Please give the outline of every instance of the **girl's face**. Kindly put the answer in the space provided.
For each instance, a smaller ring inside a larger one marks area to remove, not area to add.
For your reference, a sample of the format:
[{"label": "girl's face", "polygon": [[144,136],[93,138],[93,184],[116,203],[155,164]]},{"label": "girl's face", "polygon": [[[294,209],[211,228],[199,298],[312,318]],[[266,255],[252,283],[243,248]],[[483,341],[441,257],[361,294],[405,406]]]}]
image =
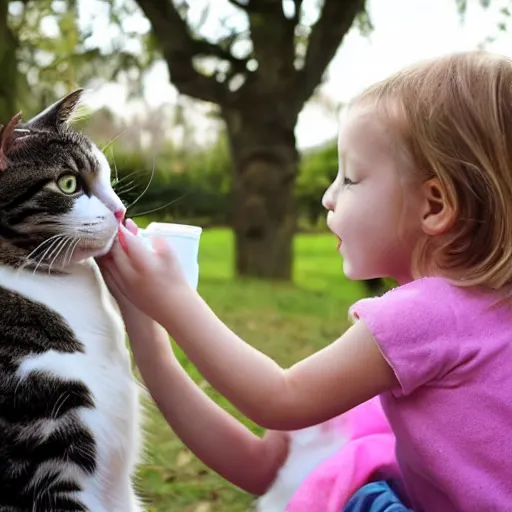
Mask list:
[{"label": "girl's face", "polygon": [[399,140],[392,130],[375,112],[353,106],[341,126],[338,145],[339,157],[339,173],[324,195],[322,203],[328,211],[327,222],[330,229],[340,240],[339,251],[343,258],[343,270],[349,279],[360,280],[381,277],[390,277],[402,284],[411,280],[411,267],[413,250],[422,232],[421,222],[422,208],[421,185],[413,183],[411,169],[407,168],[404,157],[399,148]]}]

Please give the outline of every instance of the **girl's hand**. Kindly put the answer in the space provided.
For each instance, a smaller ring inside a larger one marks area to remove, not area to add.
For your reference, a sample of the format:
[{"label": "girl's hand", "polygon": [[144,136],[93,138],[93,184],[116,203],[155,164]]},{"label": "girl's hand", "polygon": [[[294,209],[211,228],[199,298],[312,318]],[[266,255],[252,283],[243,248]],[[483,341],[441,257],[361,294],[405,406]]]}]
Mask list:
[{"label": "girl's hand", "polygon": [[103,259],[98,262],[105,282],[110,292],[116,301],[119,307],[136,361],[138,365],[142,365],[141,358],[150,356],[149,352],[154,351],[156,347],[166,353],[174,356],[167,332],[152,318],[139,309],[120,289],[109,270],[105,267]]},{"label": "girl's hand", "polygon": [[141,316],[147,316],[139,310],[127,297],[120,289],[110,272],[106,269],[103,260],[98,262],[104,280],[108,288],[118,305],[123,319],[129,319]]},{"label": "girl's hand", "polygon": [[140,238],[136,236],[136,224],[127,222],[127,227],[119,226],[119,243],[115,243],[110,253],[98,262],[109,287],[118,301],[128,300],[144,312],[151,316],[157,306],[161,304],[163,296],[173,295],[175,291],[177,296],[183,291],[189,288],[178,262],[164,238],[152,238],[153,251],[147,248]]},{"label": "girl's hand", "polygon": [[290,438],[290,434],[286,431],[267,430],[262,439],[265,446],[265,450],[270,458],[274,460],[275,472],[274,481],[277,476],[278,471],[285,463],[289,453]]}]

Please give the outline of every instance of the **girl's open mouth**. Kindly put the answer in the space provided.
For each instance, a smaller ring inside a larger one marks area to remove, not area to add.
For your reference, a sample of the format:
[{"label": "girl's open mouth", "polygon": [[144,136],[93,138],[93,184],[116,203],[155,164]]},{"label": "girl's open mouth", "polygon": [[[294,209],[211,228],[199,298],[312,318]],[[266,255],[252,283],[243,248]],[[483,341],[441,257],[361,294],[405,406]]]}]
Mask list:
[{"label": "girl's open mouth", "polygon": [[338,241],[337,248],[339,250],[342,244],[342,242],[341,238],[338,237]]}]

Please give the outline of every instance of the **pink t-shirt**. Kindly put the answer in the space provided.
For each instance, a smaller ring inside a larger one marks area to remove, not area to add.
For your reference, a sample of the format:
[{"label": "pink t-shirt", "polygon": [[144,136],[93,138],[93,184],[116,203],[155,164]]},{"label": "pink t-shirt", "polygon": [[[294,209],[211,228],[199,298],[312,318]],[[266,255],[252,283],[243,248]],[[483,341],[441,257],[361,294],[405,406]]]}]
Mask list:
[{"label": "pink t-shirt", "polygon": [[400,386],[381,396],[383,406],[397,439],[397,457],[406,490],[415,512],[503,512],[512,509],[512,308],[496,304],[498,296],[489,292],[473,291],[455,286],[440,278],[424,278],[393,290],[381,297],[361,300],[351,308],[351,314],[365,322],[374,336],[384,356],[394,370]]}]

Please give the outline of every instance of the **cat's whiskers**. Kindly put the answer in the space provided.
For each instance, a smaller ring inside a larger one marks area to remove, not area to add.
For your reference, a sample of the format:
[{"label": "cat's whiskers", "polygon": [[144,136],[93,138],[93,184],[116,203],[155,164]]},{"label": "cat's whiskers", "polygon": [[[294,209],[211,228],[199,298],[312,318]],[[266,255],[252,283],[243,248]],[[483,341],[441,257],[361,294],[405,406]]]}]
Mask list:
[{"label": "cat's whiskers", "polygon": [[[18,267],[17,272],[24,270],[28,266],[35,263],[36,265],[34,272],[37,268],[42,262],[44,258],[47,253],[59,240],[63,235],[59,234],[60,235],[55,235],[46,240],[37,246],[29,255],[25,257],[22,264]],[[51,242],[49,246],[40,256],[32,257],[36,252],[40,250],[46,243]]]},{"label": "cat's whiskers", "polygon": [[72,255],[72,251],[70,254],[70,249],[72,248],[74,240],[74,238],[68,238],[63,258],[62,267],[65,267],[70,263]]},{"label": "cat's whiskers", "polygon": [[[181,196],[172,200],[165,204],[155,208],[140,212],[134,215],[129,215],[130,218],[134,218],[158,211],[168,207],[190,195],[190,191]],[[153,159],[153,166],[150,177],[149,181],[140,195],[131,203],[127,205],[127,213],[146,193],[148,191],[154,177],[155,171],[155,159]],[[124,186],[115,192],[119,195],[129,192],[136,188],[137,184],[136,186],[131,188],[127,190],[123,190]],[[130,174],[118,181],[118,183],[132,175],[136,172]],[[133,183],[133,181],[129,183]]]},{"label": "cat's whiskers", "polygon": [[113,183],[113,186],[116,186],[135,176],[145,174],[146,171],[142,170],[137,170],[131,172],[125,176],[121,178],[120,179],[116,178]]},{"label": "cat's whiskers", "polygon": [[[132,215],[128,214],[129,210],[146,194],[153,181],[155,174],[156,159],[153,156],[153,164],[150,177],[148,182],[145,186],[143,191],[136,197],[134,201],[129,204],[126,204],[127,212],[127,217],[134,218],[161,210],[168,207],[190,195],[190,193],[188,192],[179,197],[174,199],[163,205]],[[116,170],[116,177],[111,186],[115,189],[116,194],[119,196],[126,194],[136,189],[140,185],[134,180],[128,181],[128,183],[123,183],[131,178],[140,174],[144,174],[146,171],[134,171],[119,179],[117,173],[117,167]],[[122,182],[122,187],[117,188]]]},{"label": "cat's whiskers", "polygon": [[127,210],[135,205],[145,194],[148,190],[153,180],[155,174],[155,170],[156,160],[154,156],[153,159],[153,166],[151,171],[151,175],[149,180],[143,191],[141,193],[127,208]]},{"label": "cat's whiskers", "polygon": [[120,196],[127,193],[132,191],[138,188],[139,184],[134,181],[131,181],[116,191],[117,195]]},{"label": "cat's whiskers", "polygon": [[50,237],[46,239],[41,243],[26,256],[22,264],[18,269],[18,272],[22,270],[28,265],[34,261],[36,261],[37,260],[32,260],[32,256],[36,253],[45,245],[56,238],[59,237],[63,236],[62,234],[58,234]]},{"label": "cat's whiskers", "polygon": [[[100,147],[101,151],[104,153],[113,145],[116,140],[129,131],[134,129],[134,127],[127,127],[127,128],[123,130],[104,145],[105,146]],[[113,153],[113,149],[112,147],[112,151]]]},{"label": "cat's whiskers", "polygon": [[[54,249],[55,254],[49,264],[48,269],[48,273],[51,274],[51,269],[53,265],[55,262],[66,248],[68,243],[73,240],[73,237],[67,236],[66,236],[63,241],[59,244],[55,250]],[[50,255],[49,258],[51,257]]]},{"label": "cat's whiskers", "polygon": [[70,243],[69,248],[69,255],[66,260],[65,262],[65,266],[69,265],[76,249],[82,239],[79,237],[77,237]]},{"label": "cat's whiskers", "polygon": [[71,262],[74,252],[78,244],[80,243],[81,239],[80,237],[72,239],[65,254],[64,259],[64,267],[68,266]]},{"label": "cat's whiskers", "polygon": [[134,214],[132,214],[128,217],[133,218],[134,218],[142,216],[159,211],[160,210],[166,208],[179,201],[183,199],[189,195],[189,193],[186,193],[179,197],[161,206]]},{"label": "cat's whiskers", "polygon": [[58,256],[60,249],[65,242],[66,242],[67,238],[65,235],[57,244],[53,246],[52,250],[50,252],[46,257],[46,260],[49,261],[48,269],[48,274],[50,274],[51,266],[55,259],[52,259],[54,255]]},{"label": "cat's whiskers", "polygon": [[[64,252],[63,266],[66,266],[70,264],[74,252],[81,239],[81,238],[60,233],[50,237],[42,242],[25,257],[23,263],[18,267],[17,271],[20,272],[28,266],[35,263],[35,267],[33,270],[33,274],[46,261],[51,259],[48,269],[49,274],[51,272],[51,268],[59,256]],[[51,244],[40,255],[33,257],[35,255],[47,244]]]},{"label": "cat's whiskers", "polygon": [[37,261],[36,259],[36,265],[33,271],[34,275],[35,274],[38,268],[45,260],[48,254],[55,246],[55,245],[59,243],[61,238],[66,235],[59,235],[59,237],[55,239],[52,243],[45,251]]},{"label": "cat's whiskers", "polygon": [[[133,171],[129,173],[121,178],[116,177],[113,181],[112,179],[112,188],[118,187],[121,183],[125,184],[126,181],[134,177],[145,174],[147,172],[145,171]],[[131,183],[132,183],[136,180],[132,180]]]},{"label": "cat's whiskers", "polygon": [[117,166],[115,160],[114,154],[114,150],[112,146],[112,152],[111,150],[113,164],[114,166],[115,174],[115,178],[117,182],[118,179],[118,171]]},{"label": "cat's whiskers", "polygon": [[54,245],[53,248],[47,256],[46,258],[49,260],[52,258],[56,251],[58,251],[59,247],[66,241],[67,237],[68,239],[67,235],[61,235],[59,242],[58,241],[57,245]]}]

